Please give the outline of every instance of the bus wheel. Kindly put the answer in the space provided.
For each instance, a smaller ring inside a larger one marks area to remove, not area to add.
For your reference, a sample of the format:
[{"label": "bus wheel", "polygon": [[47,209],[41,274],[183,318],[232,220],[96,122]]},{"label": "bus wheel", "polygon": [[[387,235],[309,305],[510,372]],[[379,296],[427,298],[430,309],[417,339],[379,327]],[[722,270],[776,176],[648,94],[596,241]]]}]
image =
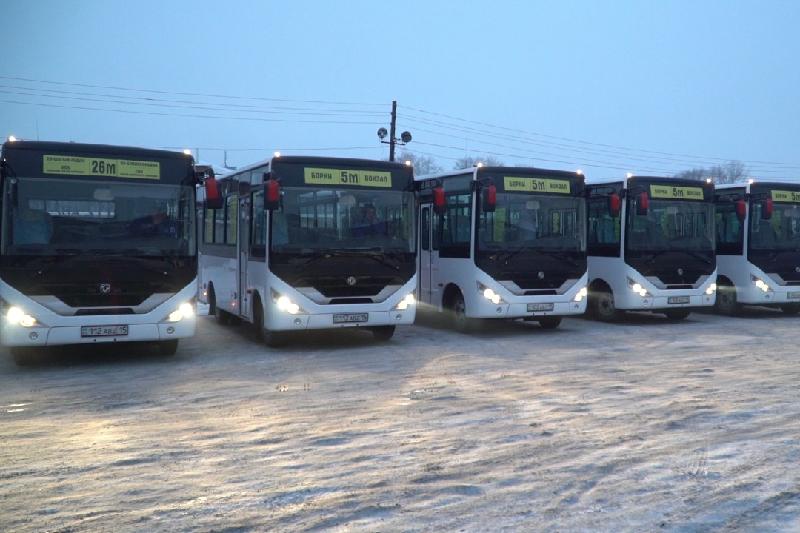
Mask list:
[{"label": "bus wheel", "polygon": [[262,328],[263,334],[263,339],[266,345],[271,348],[277,348],[286,346],[289,342],[288,333],[280,331],[272,331],[266,330]]},{"label": "bus wheel", "polygon": [[213,287],[213,285],[209,285],[207,300],[209,308],[209,315],[216,315],[217,308],[216,307],[216,302],[215,293]]},{"label": "bus wheel", "polygon": [[598,320],[606,322],[614,322],[620,320],[622,316],[622,312],[616,309],[614,299],[613,293],[609,291],[600,291],[594,293],[592,309],[594,315]]},{"label": "bus wheel", "polygon": [[370,328],[371,331],[376,341],[383,342],[389,341],[393,336],[395,332],[397,326],[392,325],[390,326],[378,326]]},{"label": "bus wheel", "polygon": [[669,310],[664,311],[664,315],[671,321],[680,321],[686,319],[690,315],[691,311],[688,309],[675,309]]},{"label": "bus wheel", "polygon": [[720,284],[717,291],[715,305],[715,310],[721,314],[731,316],[737,315],[740,311],[741,307],[737,300],[737,294],[734,286],[727,284]]},{"label": "bus wheel", "polygon": [[787,314],[788,315],[794,315],[800,313],[800,304],[785,304],[780,307],[783,313]]},{"label": "bus wheel", "polygon": [[454,329],[462,333],[467,333],[470,328],[470,321],[466,314],[466,308],[464,298],[460,291],[454,294],[450,303],[451,324]]},{"label": "bus wheel", "polygon": [[547,316],[549,317],[543,317],[536,319],[539,323],[541,328],[546,329],[554,329],[558,328],[562,321],[562,317]]},{"label": "bus wheel", "polygon": [[159,341],[158,344],[158,350],[160,355],[165,356],[171,356],[176,354],[180,340],[174,339],[173,340]]},{"label": "bus wheel", "polygon": [[16,346],[9,349],[16,365],[21,367],[34,365],[38,363],[42,353],[40,349],[36,347]]},{"label": "bus wheel", "polygon": [[260,342],[264,342],[265,338],[263,308],[259,297],[255,296],[253,303],[253,328],[256,341]]}]

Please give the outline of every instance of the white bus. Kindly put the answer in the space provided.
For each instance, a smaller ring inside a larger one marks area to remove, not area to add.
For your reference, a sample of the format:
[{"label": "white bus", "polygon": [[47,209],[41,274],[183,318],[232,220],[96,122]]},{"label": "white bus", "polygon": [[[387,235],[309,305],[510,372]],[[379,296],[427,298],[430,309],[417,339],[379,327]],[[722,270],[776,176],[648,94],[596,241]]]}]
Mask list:
[{"label": "white bus", "polygon": [[35,348],[50,345],[144,341],[157,341],[163,354],[175,353],[179,339],[194,335],[197,261],[195,194],[196,179],[191,155],[157,150],[71,143],[10,141],[3,145],[0,178],[2,182],[2,242],[0,248],[0,297],[2,301],[2,344],[9,346],[20,364],[33,354]]},{"label": "white bus", "polygon": [[627,310],[660,312],[672,320],[683,320],[695,308],[712,306],[715,300],[716,272],[713,193],[714,187],[712,183],[666,178],[637,176],[614,182],[588,185],[589,312],[596,318],[606,321],[616,320]]},{"label": "white bus", "polygon": [[583,314],[586,308],[587,274],[585,239],[586,222],[585,213],[584,177],[577,173],[515,167],[477,167],[434,176],[421,177],[417,180],[419,200],[419,297],[422,302],[449,314],[456,329],[467,331],[473,318],[523,319],[539,322],[543,328],[557,328],[563,316]]},{"label": "white bus", "polygon": [[236,317],[253,324],[257,337],[274,346],[287,342],[287,333],[326,328],[362,327],[371,331],[378,340],[389,340],[398,325],[412,324],[415,318],[416,258],[414,214],[413,168],[402,164],[368,160],[314,157],[276,157],[220,178],[219,184],[224,206],[219,209],[205,209],[200,259],[201,299],[223,324]]},{"label": "white bus", "polygon": [[755,182],[744,184],[720,186],[716,192],[718,284],[716,309],[723,314],[735,314],[742,304],[778,307],[788,314],[797,314],[800,310],[800,184]]}]

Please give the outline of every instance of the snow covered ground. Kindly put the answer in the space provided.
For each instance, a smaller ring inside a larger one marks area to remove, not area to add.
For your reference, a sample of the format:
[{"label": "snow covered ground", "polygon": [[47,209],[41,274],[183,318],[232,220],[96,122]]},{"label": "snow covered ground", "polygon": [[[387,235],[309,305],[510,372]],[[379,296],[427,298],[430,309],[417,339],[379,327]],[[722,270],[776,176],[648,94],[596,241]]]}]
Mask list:
[{"label": "snow covered ground", "polygon": [[52,354],[38,366],[18,369],[6,353],[0,353],[0,531],[304,530],[429,531],[456,530],[596,530],[613,531],[800,530],[800,319],[769,312],[753,312],[741,319],[694,315],[684,323],[670,324],[659,317],[639,316],[620,326],[567,319],[560,330],[546,332],[531,324],[499,323],[469,337],[451,332],[429,319],[399,332],[389,344],[377,345],[363,332],[310,335],[289,349],[273,350],[255,344],[244,327],[224,327],[205,317],[197,337],[183,344],[177,356],[168,359],[136,348],[120,350],[68,350]]}]

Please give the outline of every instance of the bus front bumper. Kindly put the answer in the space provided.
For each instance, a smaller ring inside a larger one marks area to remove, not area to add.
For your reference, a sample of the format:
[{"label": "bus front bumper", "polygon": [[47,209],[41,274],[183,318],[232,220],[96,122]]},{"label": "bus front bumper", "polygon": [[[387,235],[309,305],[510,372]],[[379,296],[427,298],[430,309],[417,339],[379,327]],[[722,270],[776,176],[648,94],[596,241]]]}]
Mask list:
[{"label": "bus front bumper", "polygon": [[503,302],[495,305],[488,301],[483,302],[478,299],[478,304],[473,307],[468,315],[472,318],[499,318],[506,319],[533,318],[551,316],[560,316],[581,315],[586,311],[587,299],[583,298],[580,302],[570,301],[547,301],[539,299],[531,302],[518,303],[507,303]]},{"label": "bus front bumper", "polygon": [[415,319],[416,304],[404,310],[378,311],[363,311],[350,309],[346,312],[338,313],[300,314],[293,315],[279,312],[273,313],[266,320],[265,326],[268,330],[277,331],[296,331],[318,329],[328,329],[339,328],[391,326],[398,325],[412,325]]},{"label": "bus front bumper", "polygon": [[620,297],[619,295],[615,294],[615,304],[618,310],[663,310],[683,308],[688,308],[709,307],[714,305],[716,297],[714,293],[710,295],[704,293],[700,294],[681,294],[659,295],[650,295],[643,297],[631,293]]},{"label": "bus front bumper", "polygon": [[765,292],[753,285],[745,288],[737,287],[737,299],[739,303],[748,305],[771,306],[786,305],[791,304],[800,305],[800,287],[796,286],[776,286]]},{"label": "bus front bumper", "polygon": [[39,346],[75,344],[94,344],[124,342],[157,341],[165,341],[190,337],[194,335],[197,321],[194,317],[171,323],[125,324],[125,317],[121,316],[116,324],[128,326],[128,335],[87,337],[81,335],[82,327],[78,325],[46,327],[25,327],[4,323],[2,327],[2,344],[6,346],[19,347],[28,346],[32,347]]}]

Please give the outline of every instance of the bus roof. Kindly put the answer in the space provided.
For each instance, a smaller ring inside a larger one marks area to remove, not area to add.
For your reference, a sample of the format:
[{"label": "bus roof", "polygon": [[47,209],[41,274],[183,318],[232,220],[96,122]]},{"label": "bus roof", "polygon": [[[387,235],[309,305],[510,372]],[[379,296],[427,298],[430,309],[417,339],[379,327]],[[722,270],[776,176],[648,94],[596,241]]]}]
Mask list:
[{"label": "bus roof", "polygon": [[360,167],[369,167],[379,169],[397,169],[406,168],[405,163],[358,158],[327,157],[323,156],[286,156],[282,155],[278,157],[274,157],[251,164],[226,173],[225,176],[229,176],[244,172],[251,171],[266,166],[270,166],[276,162],[291,164],[317,164],[330,163],[338,165],[352,165]]},{"label": "bus roof", "polygon": [[2,153],[4,157],[11,151],[32,151],[64,153],[89,153],[101,155],[109,155],[137,157],[148,157],[161,159],[172,158],[188,159],[193,162],[192,156],[176,151],[114,145],[45,141],[37,141],[18,140],[14,141],[6,141],[2,146]]},{"label": "bus roof", "polygon": [[570,171],[547,169],[534,167],[500,166],[481,166],[455,170],[440,173],[423,175],[414,177],[416,182],[426,181],[434,179],[442,179],[450,177],[461,176],[468,174],[472,174],[475,179],[479,173],[517,172],[531,174],[567,177],[572,177],[583,176],[583,174]]}]

